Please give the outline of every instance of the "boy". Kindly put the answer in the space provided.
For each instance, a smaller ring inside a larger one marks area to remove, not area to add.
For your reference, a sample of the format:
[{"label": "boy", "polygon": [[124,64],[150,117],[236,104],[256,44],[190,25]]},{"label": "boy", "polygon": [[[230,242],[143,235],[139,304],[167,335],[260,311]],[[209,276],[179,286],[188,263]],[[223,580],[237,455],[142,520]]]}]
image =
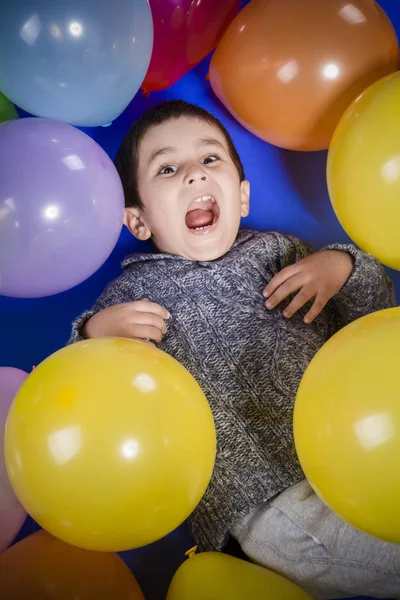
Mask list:
[{"label": "boy", "polygon": [[151,340],[183,364],[201,385],[213,412],[219,442],[214,474],[203,500],[190,518],[192,533],[203,550],[222,550],[231,532],[251,559],[282,573],[319,598],[368,594],[400,598],[400,548],[358,532],[332,514],[311,491],[298,464],[292,436],[293,403],[300,380],[313,355],[337,329],[362,315],[396,305],[392,284],[376,260],[352,246],[333,246],[318,252],[291,236],[239,230],[240,219],[249,213],[249,182],[245,180],[241,161],[226,130],[213,116],[199,108],[178,100],[157,106],[143,115],[126,135],[116,159],[126,198],[125,224],[139,240],[151,239],[158,253],[128,256],[123,263],[124,273],[108,286],[91,311],[81,316],[74,325],[71,341],[100,336],[120,336]]}]

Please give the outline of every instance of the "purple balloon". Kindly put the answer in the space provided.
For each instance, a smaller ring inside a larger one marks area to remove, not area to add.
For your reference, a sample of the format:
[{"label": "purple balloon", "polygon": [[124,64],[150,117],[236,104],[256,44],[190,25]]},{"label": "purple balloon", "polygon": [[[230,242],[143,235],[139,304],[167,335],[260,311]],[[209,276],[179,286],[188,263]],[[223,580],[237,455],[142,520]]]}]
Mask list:
[{"label": "purple balloon", "polygon": [[26,372],[15,368],[7,367],[0,367],[0,552],[7,548],[14,538],[20,529],[26,517],[26,512],[20,504],[15,495],[10,484],[6,470],[3,453],[5,425],[9,408],[18,389],[28,375]]},{"label": "purple balloon", "polygon": [[42,118],[27,118],[0,124],[0,294],[15,297],[42,297],[62,292],[82,282],[96,271],[108,257],[116,244],[122,227],[124,206],[124,199],[121,181],[111,159],[96,142],[78,129],[64,123]]}]

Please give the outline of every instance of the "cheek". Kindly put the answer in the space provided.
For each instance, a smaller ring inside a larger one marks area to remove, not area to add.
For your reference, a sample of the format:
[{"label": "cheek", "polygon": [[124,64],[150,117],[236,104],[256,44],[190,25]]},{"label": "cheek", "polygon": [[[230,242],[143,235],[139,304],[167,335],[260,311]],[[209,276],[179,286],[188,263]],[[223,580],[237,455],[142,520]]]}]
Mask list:
[{"label": "cheek", "polygon": [[176,231],[179,224],[178,213],[175,207],[168,204],[165,200],[157,203],[148,214],[148,220],[150,228],[155,236],[159,239],[166,239],[170,237],[172,232]]},{"label": "cheek", "polygon": [[236,199],[239,194],[240,196],[240,182],[239,177],[237,171],[229,166],[225,166],[225,167],[215,172],[215,179],[218,184],[223,191],[234,199]]}]

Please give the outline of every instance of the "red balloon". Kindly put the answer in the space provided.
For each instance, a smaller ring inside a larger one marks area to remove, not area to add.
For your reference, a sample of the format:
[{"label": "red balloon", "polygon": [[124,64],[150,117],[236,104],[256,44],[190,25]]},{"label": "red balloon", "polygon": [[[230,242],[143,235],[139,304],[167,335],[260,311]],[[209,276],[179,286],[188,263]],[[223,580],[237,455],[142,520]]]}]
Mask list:
[{"label": "red balloon", "polygon": [[145,93],[162,90],[172,85],[213,50],[241,6],[241,0],[149,0],[152,12],[154,25],[154,41],[152,57],[142,88]]}]

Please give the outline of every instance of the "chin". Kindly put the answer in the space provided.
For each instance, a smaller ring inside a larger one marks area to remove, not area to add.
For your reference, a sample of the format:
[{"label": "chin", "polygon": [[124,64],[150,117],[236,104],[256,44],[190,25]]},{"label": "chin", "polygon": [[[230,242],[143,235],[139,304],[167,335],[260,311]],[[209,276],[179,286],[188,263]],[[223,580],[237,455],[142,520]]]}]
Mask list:
[{"label": "chin", "polygon": [[198,247],[192,247],[187,249],[187,253],[186,255],[190,260],[204,262],[214,261],[222,257],[229,251],[233,244],[236,236],[232,239],[227,239],[223,240],[219,239],[209,239],[206,244],[199,244]]}]

